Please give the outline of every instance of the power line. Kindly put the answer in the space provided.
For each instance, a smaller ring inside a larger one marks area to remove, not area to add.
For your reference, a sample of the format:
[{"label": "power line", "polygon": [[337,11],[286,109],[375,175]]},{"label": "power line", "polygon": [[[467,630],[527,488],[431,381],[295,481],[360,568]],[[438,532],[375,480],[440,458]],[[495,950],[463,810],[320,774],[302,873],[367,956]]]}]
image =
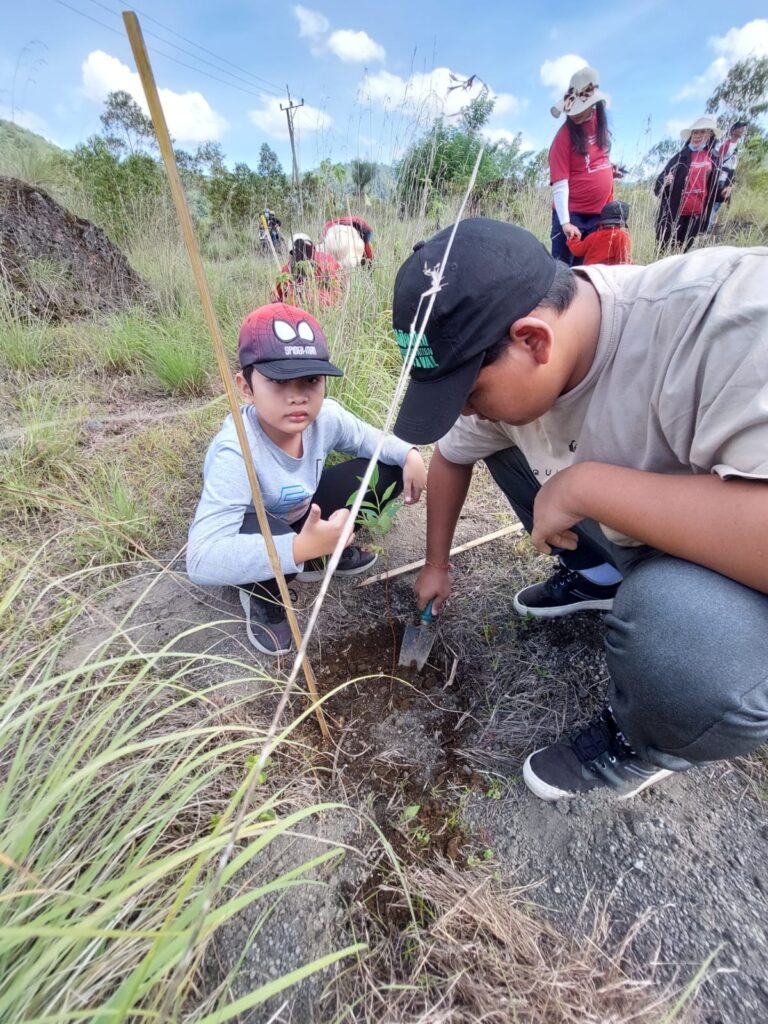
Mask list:
[{"label": "power line", "polygon": [[[150,52],[206,77],[232,88],[260,99],[263,95],[215,76],[199,68],[179,60],[155,47],[150,47]],[[116,35],[124,39],[124,33],[96,18],[74,7],[63,0],[55,0],[56,3],[97,24]]]},{"label": "power line", "polygon": [[[164,25],[152,17],[137,10],[137,12],[150,21],[158,25],[166,31],[180,38],[213,57],[221,63],[228,64],[249,77],[243,78],[228,71],[207,60],[150,30],[145,30],[143,34],[152,36],[165,44],[174,48],[196,60],[248,85],[256,85],[264,91],[270,91],[276,96],[280,96],[279,87],[265,79],[242,68],[225,58],[176,32],[169,27]],[[89,0],[95,5],[112,14],[120,13],[99,0]]]},{"label": "power line", "polygon": [[193,41],[160,22],[153,17],[137,9],[138,13],[160,27],[188,43],[196,47],[206,53],[244,73],[251,78],[264,83],[274,90],[276,95],[282,95],[279,91],[279,86],[249,71]]}]

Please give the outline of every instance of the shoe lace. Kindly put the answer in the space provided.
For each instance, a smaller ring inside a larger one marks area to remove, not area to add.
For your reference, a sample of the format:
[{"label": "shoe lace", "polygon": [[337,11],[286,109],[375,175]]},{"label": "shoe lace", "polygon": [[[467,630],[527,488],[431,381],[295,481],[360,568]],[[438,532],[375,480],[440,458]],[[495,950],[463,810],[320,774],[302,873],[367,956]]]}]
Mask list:
[{"label": "shoe lace", "polygon": [[550,594],[556,594],[568,588],[577,582],[579,577],[577,572],[568,568],[562,563],[549,578],[545,583]]},{"label": "shoe lace", "polygon": [[[284,606],[278,597],[273,599],[262,598],[267,620],[269,624],[279,624],[286,620],[286,611]],[[298,598],[298,594],[293,588],[289,588],[288,592],[292,602],[295,603]]]},{"label": "shoe lace", "polygon": [[586,765],[603,757],[613,764],[619,760],[624,760],[634,752],[621,733],[610,710],[606,707],[592,722],[577,730],[569,736],[570,745],[580,761]]}]

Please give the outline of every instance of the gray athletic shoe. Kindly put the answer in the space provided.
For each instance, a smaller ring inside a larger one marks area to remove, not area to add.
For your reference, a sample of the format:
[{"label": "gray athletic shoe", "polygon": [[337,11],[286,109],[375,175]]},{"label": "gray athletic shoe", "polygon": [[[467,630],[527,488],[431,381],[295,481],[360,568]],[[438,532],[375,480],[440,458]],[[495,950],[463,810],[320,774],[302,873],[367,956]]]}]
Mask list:
[{"label": "gray athletic shoe", "polygon": [[240,588],[239,593],[240,602],[245,613],[246,629],[249,640],[256,649],[267,655],[276,656],[288,653],[293,645],[292,636],[285,609],[279,600],[256,593],[246,588]]},{"label": "gray athletic shoe", "polygon": [[[343,551],[334,575],[336,577],[352,577],[366,572],[375,562],[378,556],[374,553],[351,544]],[[313,582],[322,580],[324,576],[328,558],[325,557],[309,560],[304,565],[304,569],[296,575],[296,579],[301,582]]]},{"label": "gray athletic shoe", "polygon": [[628,799],[671,774],[669,770],[661,769],[639,758],[621,733],[608,707],[593,722],[565,739],[536,751],[527,758],[523,768],[523,779],[530,790],[544,801],[556,801],[586,794],[596,790],[611,792],[618,799]]}]

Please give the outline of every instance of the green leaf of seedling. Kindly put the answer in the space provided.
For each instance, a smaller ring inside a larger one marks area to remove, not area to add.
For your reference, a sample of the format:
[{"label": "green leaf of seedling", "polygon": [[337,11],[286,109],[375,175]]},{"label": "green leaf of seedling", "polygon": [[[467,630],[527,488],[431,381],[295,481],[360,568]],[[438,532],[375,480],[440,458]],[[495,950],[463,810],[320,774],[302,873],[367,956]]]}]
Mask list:
[{"label": "green leaf of seedling", "polygon": [[420,804],[414,804],[406,806],[401,815],[401,821],[404,823],[413,819],[420,811]]},{"label": "green leaf of seedling", "polygon": [[383,494],[380,500],[380,504],[383,505],[390,499],[394,490],[396,486],[396,482],[389,485]]},{"label": "green leaf of seedling", "polygon": [[346,502],[346,507],[351,507],[354,503],[357,497],[358,491],[354,491],[349,497]]}]

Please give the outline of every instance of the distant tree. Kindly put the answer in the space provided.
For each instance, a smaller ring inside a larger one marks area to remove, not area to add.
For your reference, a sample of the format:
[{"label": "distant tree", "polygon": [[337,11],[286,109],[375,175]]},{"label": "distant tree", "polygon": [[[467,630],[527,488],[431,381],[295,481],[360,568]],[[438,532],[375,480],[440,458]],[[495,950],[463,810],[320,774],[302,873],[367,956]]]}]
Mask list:
[{"label": "distant tree", "polygon": [[412,145],[398,165],[398,186],[404,210],[426,209],[431,197],[448,195],[466,187],[481,148],[483,152],[476,181],[478,188],[499,180],[517,178],[523,173],[526,157],[521,151],[521,138],[519,134],[512,142],[488,143],[482,138],[482,131],[493,111],[494,101],[484,92],[472,100],[462,113],[458,125],[448,125],[445,119],[439,117],[425,136]]},{"label": "distant tree", "polygon": [[320,162],[318,170],[320,177],[328,184],[335,183],[339,185],[343,184],[346,178],[346,166],[342,163],[333,164],[330,159],[326,158]]},{"label": "distant tree", "polygon": [[153,203],[165,188],[165,176],[158,161],[144,153],[133,153],[122,159],[113,151],[107,140],[99,136],[93,136],[84,144],[78,145],[73,152],[71,163],[73,173],[83,186],[83,190],[93,210],[96,221],[119,243],[129,238],[134,222],[135,211],[149,200]]},{"label": "distant tree", "polygon": [[356,196],[361,197],[364,195],[366,187],[373,181],[376,171],[376,166],[375,162],[353,159],[350,163],[350,174]]},{"label": "distant tree", "polygon": [[267,178],[283,177],[284,173],[278,157],[276,153],[267,143],[263,143],[260,149],[259,160],[257,168],[257,173],[261,176]]},{"label": "distant tree", "polygon": [[499,179],[517,179],[521,178],[533,153],[522,149],[522,134],[518,132],[512,140],[503,140],[491,145],[491,155],[495,163]]},{"label": "distant tree", "polygon": [[469,103],[461,112],[461,130],[469,134],[477,134],[488,122],[495,106],[495,102],[489,95],[487,88],[484,88],[482,92]]},{"label": "distant tree", "polygon": [[546,147],[537,152],[528,154],[525,164],[525,168],[523,174],[523,180],[526,184],[538,187],[547,185],[549,182],[549,151]]},{"label": "distant tree", "polygon": [[676,140],[670,137],[664,137],[646,152],[640,163],[640,176],[645,177],[657,174],[670,158],[681,149],[682,144],[680,140]]},{"label": "distant tree", "polygon": [[768,111],[768,57],[751,56],[733,65],[729,70],[725,79],[714,91],[708,100],[706,108],[708,113],[716,114],[722,127],[726,128],[736,120],[744,120],[750,122],[754,129],[759,129],[755,122]]},{"label": "distant tree", "polygon": [[109,93],[105,102],[104,110],[100,116],[100,120],[105,132],[104,139],[110,150],[119,156],[127,151],[130,155],[156,149],[156,138],[151,119],[145,115],[136,101],[125,91],[119,90]]},{"label": "distant tree", "polygon": [[194,155],[195,166],[201,171],[206,170],[210,173],[216,168],[223,168],[224,164],[224,153],[220,143],[208,140],[199,145]]}]

